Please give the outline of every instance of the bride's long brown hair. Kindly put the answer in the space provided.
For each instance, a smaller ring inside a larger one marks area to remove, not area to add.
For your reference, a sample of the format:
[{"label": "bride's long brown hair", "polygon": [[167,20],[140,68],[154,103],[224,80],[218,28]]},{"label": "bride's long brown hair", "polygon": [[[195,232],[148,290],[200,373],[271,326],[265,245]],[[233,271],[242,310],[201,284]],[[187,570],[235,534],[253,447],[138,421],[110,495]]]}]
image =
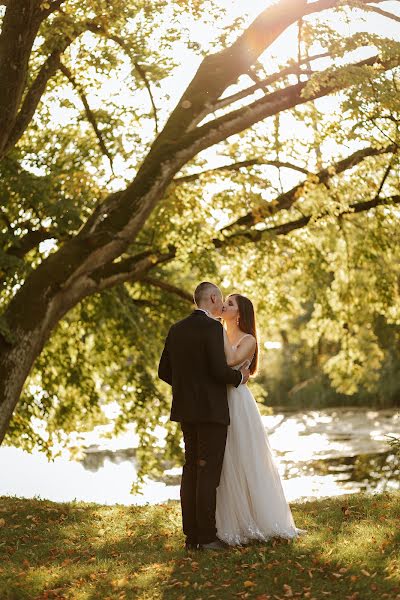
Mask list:
[{"label": "bride's long brown hair", "polygon": [[233,293],[229,297],[235,297],[238,305],[239,313],[238,325],[241,331],[253,335],[256,340],[256,346],[253,358],[249,366],[250,374],[254,374],[256,372],[258,363],[258,340],[256,326],[255,313],[253,305],[250,299],[240,294]]}]

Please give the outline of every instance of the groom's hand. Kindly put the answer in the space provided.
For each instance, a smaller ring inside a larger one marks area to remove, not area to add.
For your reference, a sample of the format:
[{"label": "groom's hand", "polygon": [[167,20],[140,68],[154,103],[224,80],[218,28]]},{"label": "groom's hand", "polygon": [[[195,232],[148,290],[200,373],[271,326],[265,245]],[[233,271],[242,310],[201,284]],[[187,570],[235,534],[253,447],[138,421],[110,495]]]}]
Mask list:
[{"label": "groom's hand", "polygon": [[249,369],[242,367],[240,370],[242,374],[243,378],[241,383],[243,384],[247,383],[248,379],[249,379],[250,373]]}]

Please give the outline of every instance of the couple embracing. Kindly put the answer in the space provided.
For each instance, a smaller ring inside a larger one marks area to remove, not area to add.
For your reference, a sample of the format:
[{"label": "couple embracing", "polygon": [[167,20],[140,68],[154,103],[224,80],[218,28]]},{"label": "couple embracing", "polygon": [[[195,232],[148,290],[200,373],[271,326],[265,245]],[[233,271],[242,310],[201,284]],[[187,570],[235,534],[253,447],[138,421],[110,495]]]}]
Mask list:
[{"label": "couple embracing", "polygon": [[[246,383],[257,367],[258,346],[253,305],[250,300],[239,294],[231,294],[224,302],[220,289],[212,283],[202,282],[194,291],[194,300],[197,308],[187,317],[172,326],[169,331],[159,365],[159,377],[172,386],[173,397],[171,413],[171,420],[180,422],[185,446],[185,457],[181,485],[182,520],[187,549],[221,550],[225,547],[245,544],[253,540],[265,541],[275,536],[287,538],[294,538],[301,532],[295,526],[281,483],[257,405]],[[226,330],[217,319],[222,317]]]}]

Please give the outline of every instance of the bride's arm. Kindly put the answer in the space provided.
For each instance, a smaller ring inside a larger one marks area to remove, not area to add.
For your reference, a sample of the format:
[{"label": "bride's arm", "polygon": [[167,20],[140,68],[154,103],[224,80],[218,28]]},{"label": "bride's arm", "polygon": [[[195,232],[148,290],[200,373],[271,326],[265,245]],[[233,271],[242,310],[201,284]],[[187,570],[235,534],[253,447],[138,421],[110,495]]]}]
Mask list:
[{"label": "bride's arm", "polygon": [[254,337],[248,334],[241,342],[238,348],[234,349],[230,343],[227,334],[224,329],[224,349],[228,365],[233,366],[237,365],[241,363],[247,358],[253,354],[256,346],[256,341]]}]

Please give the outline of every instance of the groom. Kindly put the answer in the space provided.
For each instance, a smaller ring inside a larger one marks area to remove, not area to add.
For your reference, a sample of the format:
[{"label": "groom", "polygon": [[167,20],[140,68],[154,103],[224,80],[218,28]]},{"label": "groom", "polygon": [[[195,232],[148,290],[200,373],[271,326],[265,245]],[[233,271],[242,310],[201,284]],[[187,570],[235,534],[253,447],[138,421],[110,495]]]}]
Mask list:
[{"label": "groom", "polygon": [[202,281],[194,291],[194,301],[197,308],[189,316],[173,325],[169,331],[160,361],[158,373],[159,377],[172,386],[173,397],[170,420],[180,422],[185,444],[185,457],[181,485],[181,499],[183,530],[186,537],[185,548],[190,549],[200,549],[218,550],[224,547],[217,537],[215,514],[217,489],[220,480],[229,420],[226,384],[231,384],[237,387],[248,380],[249,372],[246,368],[238,371],[227,366],[224,350],[223,329],[217,318],[222,315],[223,299],[220,289],[212,283]]}]

